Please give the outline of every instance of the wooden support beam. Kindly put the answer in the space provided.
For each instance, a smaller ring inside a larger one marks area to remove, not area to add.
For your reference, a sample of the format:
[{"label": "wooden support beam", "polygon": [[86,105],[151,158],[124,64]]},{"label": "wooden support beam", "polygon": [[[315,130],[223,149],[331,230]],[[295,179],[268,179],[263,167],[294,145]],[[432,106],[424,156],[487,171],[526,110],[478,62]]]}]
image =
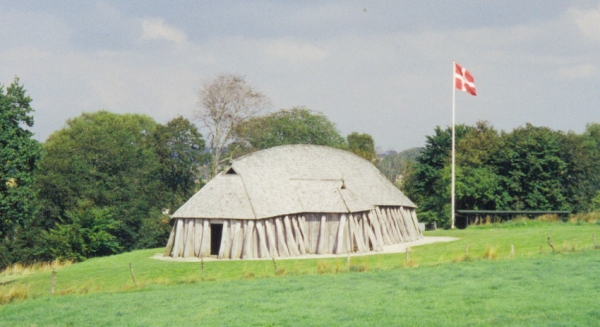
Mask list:
[{"label": "wooden support beam", "polygon": [[170,233],[169,239],[168,240],[167,245],[163,254],[163,257],[169,257],[173,248],[175,236],[175,231],[176,225],[174,225]]},{"label": "wooden support beam", "polygon": [[267,258],[271,257],[267,247],[264,221],[262,220],[258,220],[257,219],[255,228],[256,228],[258,235],[259,246],[258,248],[259,252],[257,256],[259,258]]},{"label": "wooden support beam", "polygon": [[288,245],[288,249],[290,253],[291,256],[299,256],[300,254],[297,243],[294,237],[292,227],[289,216],[286,215],[283,220],[285,229],[286,240]]},{"label": "wooden support beam", "polygon": [[[353,238],[352,236],[353,241],[356,245],[357,249],[359,253],[363,253],[367,251],[365,246],[363,237],[362,236],[362,231],[358,222],[357,219],[356,215],[352,214],[349,214],[349,217],[352,224],[352,226],[351,230],[353,234]],[[354,250],[354,248],[351,249]]]},{"label": "wooden support beam", "polygon": [[266,220],[265,221],[265,227],[266,231],[267,241],[269,252],[272,258],[278,258],[279,256],[275,235],[273,228],[273,221],[272,219],[268,219]]},{"label": "wooden support beam", "polygon": [[298,224],[299,217],[295,216],[291,217],[291,221],[299,251],[301,255],[302,255],[306,254],[306,250],[305,247],[302,233],[299,227],[299,222]]},{"label": "wooden support beam", "polygon": [[391,214],[399,227],[401,235],[402,241],[403,242],[407,242],[408,240],[408,235],[406,230],[406,226],[402,217],[397,207],[393,207],[395,208],[390,208],[390,210]]},{"label": "wooden support beam", "polygon": [[373,227],[373,230],[375,234],[377,241],[377,247],[381,250],[383,250],[384,242],[382,231],[382,228],[377,220],[373,209],[367,213],[367,216],[369,220],[369,221]]},{"label": "wooden support beam", "polygon": [[417,220],[415,209],[411,208],[410,211],[410,215],[412,219],[413,223],[414,226],[417,233],[417,236],[419,239],[421,235],[422,237],[422,232],[421,232],[419,227],[418,226],[418,218]]},{"label": "wooden support beam", "polygon": [[283,228],[282,217],[278,217],[274,219],[276,232],[276,236],[277,248],[280,256],[283,257],[289,257],[290,253],[287,247],[287,244],[285,240],[284,232]]},{"label": "wooden support beam", "polygon": [[408,237],[408,241],[413,241],[417,238],[414,234],[415,232],[413,228],[411,228],[411,223],[412,219],[410,217],[410,213],[404,208],[400,208],[401,212],[404,222],[405,220],[405,224],[407,231]]},{"label": "wooden support beam", "polygon": [[378,210],[374,210],[374,216],[373,214],[374,219],[377,219],[377,221],[381,227],[381,232],[383,236],[384,244],[388,245],[393,243],[392,242],[388,232],[387,227],[381,216],[378,214]]},{"label": "wooden support beam", "polygon": [[309,239],[309,231],[307,228],[306,222],[306,218],[304,215],[300,215],[298,221],[298,225],[303,237],[304,246],[306,253],[311,253],[310,248],[311,250]]}]

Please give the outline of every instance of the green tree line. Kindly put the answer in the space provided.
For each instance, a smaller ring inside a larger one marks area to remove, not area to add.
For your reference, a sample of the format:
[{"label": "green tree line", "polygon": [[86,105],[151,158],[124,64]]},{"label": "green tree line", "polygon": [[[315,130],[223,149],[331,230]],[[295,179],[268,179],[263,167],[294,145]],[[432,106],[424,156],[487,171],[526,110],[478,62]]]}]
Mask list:
[{"label": "green tree line", "polygon": [[[456,125],[456,208],[474,210],[569,210],[575,212],[587,212],[599,209],[600,197],[600,124],[589,124],[583,134],[556,131],[546,127],[538,127],[528,124],[508,132],[495,130],[489,122],[479,122],[474,126]],[[437,126],[433,135],[427,136],[426,144],[407,178],[403,181],[402,188],[418,206],[418,217],[422,221],[444,227],[448,227],[450,214],[451,128],[443,129]]]}]

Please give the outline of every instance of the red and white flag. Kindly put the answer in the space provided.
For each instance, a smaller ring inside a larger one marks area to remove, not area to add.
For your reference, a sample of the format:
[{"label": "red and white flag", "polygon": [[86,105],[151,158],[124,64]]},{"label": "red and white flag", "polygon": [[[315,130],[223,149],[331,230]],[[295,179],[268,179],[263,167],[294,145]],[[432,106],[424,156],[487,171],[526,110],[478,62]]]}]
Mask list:
[{"label": "red and white flag", "polygon": [[474,79],[470,72],[459,65],[459,64],[455,63],[455,71],[454,75],[455,83],[455,88],[466,92],[476,97],[476,89],[474,83]]}]

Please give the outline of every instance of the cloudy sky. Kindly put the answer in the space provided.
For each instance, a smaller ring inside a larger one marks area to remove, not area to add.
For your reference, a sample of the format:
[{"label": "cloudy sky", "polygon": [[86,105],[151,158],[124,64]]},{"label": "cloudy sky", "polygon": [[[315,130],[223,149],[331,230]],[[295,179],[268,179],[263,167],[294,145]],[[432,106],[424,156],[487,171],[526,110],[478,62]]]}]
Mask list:
[{"label": "cloudy sky", "polygon": [[478,96],[456,93],[457,122],[470,124],[487,119],[498,129],[507,130],[530,123],[567,131],[583,132],[587,123],[600,122],[600,0],[562,1],[553,0],[461,1],[426,0],[410,1],[53,1],[2,0],[0,6],[0,83],[8,84],[18,75],[34,101],[36,137],[42,142],[54,131],[63,127],[66,119],[102,109],[120,113],[144,113],[163,123],[179,115],[191,118],[197,102],[197,91],[201,84],[222,73],[241,74],[271,98],[273,110],[301,105],[322,112],[335,122],[343,135],[355,131],[372,134],[381,150],[400,150],[423,145],[435,127],[451,125],[452,91],[452,59],[458,62],[474,74]]}]

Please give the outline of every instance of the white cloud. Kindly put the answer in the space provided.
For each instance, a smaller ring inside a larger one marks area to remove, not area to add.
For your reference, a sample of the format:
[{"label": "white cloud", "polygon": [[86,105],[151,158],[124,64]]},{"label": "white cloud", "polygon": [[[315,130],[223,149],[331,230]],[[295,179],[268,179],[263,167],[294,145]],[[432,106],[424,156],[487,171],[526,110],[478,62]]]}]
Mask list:
[{"label": "white cloud", "polygon": [[583,34],[588,38],[593,41],[600,41],[600,4],[597,8],[585,10],[579,9],[571,9],[571,14],[573,18],[576,25]]},{"label": "white cloud", "polygon": [[178,44],[182,44],[186,42],[187,38],[186,34],[180,30],[174,27],[170,26],[165,23],[163,19],[151,18],[147,18],[142,21],[142,39],[161,39],[169,41]]}]

